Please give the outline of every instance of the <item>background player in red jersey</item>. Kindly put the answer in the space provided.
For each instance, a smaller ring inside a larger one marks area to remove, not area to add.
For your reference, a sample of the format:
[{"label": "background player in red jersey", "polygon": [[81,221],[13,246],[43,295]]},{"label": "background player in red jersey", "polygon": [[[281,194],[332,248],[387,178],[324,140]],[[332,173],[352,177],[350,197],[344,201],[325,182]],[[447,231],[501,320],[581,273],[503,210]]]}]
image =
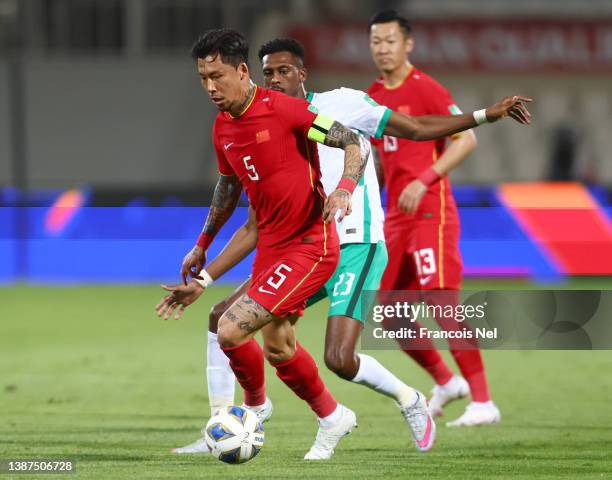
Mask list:
[{"label": "background player in red jersey", "polygon": [[[319,418],[319,433],[305,460],[330,459],[339,440],[357,424],[354,412],[338,404],[322,382],[313,358],[296,342],[292,326],[304,308],[307,299],[321,288],[335,270],[339,255],[339,245],[334,219],[350,213],[351,193],[361,178],[369,150],[367,141],[328,117],[319,114],[305,102],[252,84],[247,64],[248,46],[242,34],[232,30],[223,29],[207,32],[194,46],[192,52],[204,88],[219,111],[213,129],[213,138],[220,174],[204,229],[191,255],[203,263],[205,250],[235,209],[240,193],[244,189],[255,212],[259,231],[257,251],[253,266],[251,287],[232,304],[219,320],[218,341],[245,393],[245,404],[264,419],[271,414],[271,405],[265,390],[262,348],[254,339],[255,332],[262,330],[265,348],[275,354],[267,356],[279,378],[312,408]],[[317,151],[312,140],[345,150],[343,174],[337,188],[326,200],[321,184]],[[169,303],[167,309],[184,308],[184,304]]]},{"label": "background player in red jersey", "polygon": [[[433,293],[438,290],[455,291],[453,302],[458,302],[462,275],[462,264],[458,244],[460,233],[459,217],[447,173],[463,161],[476,146],[476,138],[471,130],[455,136],[447,149],[444,139],[426,142],[415,142],[385,135],[378,145],[384,180],[387,188],[387,209],[385,225],[385,236],[390,257],[395,259],[386,269],[381,282],[381,290],[426,290]],[[380,104],[411,115],[451,115],[461,113],[447,90],[433,79],[410,64],[408,57],[415,45],[409,22],[394,11],[384,11],[373,17],[369,25],[370,48],[373,59],[381,75],[368,89],[370,96]],[[464,378],[454,375],[430,340],[422,339],[417,350],[402,344],[403,350],[429,372],[436,382],[430,402],[430,410],[433,415],[441,415],[443,406],[453,399],[467,396],[471,391],[472,401],[459,419],[446,425],[452,426],[497,423],[501,418],[498,408],[490,399],[482,358],[478,348],[461,349],[456,341],[449,341],[451,352]],[[479,124],[487,121],[485,111],[474,112],[474,118]],[[443,328],[459,328],[458,322],[450,321],[443,324]],[[437,299],[429,294],[429,303],[436,303]]]}]

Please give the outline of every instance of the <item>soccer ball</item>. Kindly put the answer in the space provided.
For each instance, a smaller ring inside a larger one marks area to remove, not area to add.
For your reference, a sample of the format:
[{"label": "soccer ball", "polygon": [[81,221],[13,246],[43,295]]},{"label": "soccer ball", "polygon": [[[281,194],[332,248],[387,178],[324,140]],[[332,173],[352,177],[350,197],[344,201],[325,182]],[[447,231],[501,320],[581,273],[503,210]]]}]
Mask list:
[{"label": "soccer ball", "polygon": [[205,440],[213,456],[226,463],[235,464],[247,462],[256,456],[262,448],[264,440],[264,429],[256,414],[247,408],[236,406],[231,406],[222,410],[208,421],[205,430]]}]

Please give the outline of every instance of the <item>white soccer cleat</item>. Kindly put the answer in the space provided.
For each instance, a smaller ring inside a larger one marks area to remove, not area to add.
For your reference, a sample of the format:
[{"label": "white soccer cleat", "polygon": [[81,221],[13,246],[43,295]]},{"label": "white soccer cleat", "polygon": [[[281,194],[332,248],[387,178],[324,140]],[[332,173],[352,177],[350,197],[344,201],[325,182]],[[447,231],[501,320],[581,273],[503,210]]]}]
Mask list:
[{"label": "white soccer cleat", "polygon": [[172,449],[171,452],[175,454],[206,454],[211,452],[208,446],[204,437],[202,437],[190,444],[185,446]]},{"label": "white soccer cleat", "polygon": [[337,422],[324,428],[319,421],[319,428],[314,442],[311,448],[304,457],[305,460],[326,460],[331,458],[334,452],[334,449],[342,438],[350,433],[357,426],[355,413],[351,410],[344,406],[340,405],[341,411],[341,415]]},{"label": "white soccer cleat", "polygon": [[436,438],[436,425],[428,409],[425,396],[420,392],[416,391],[417,396],[417,400],[410,405],[398,405],[403,416],[410,427],[416,448],[422,452],[426,452],[432,449]]},{"label": "white soccer cleat", "polygon": [[266,401],[263,405],[254,407],[243,404],[242,407],[250,410],[256,414],[259,420],[262,424],[269,420],[273,413],[273,405],[269,397],[266,397]]},{"label": "white soccer cleat", "polygon": [[429,411],[433,417],[443,416],[443,407],[450,402],[454,400],[466,397],[470,394],[469,386],[466,380],[462,377],[455,375],[445,385],[435,385],[432,391],[432,396],[429,402]]},{"label": "white soccer cleat", "polygon": [[499,423],[501,420],[501,415],[499,409],[491,400],[487,402],[471,402],[466,408],[465,412],[457,419],[447,423],[447,427],[472,426],[495,424]]}]

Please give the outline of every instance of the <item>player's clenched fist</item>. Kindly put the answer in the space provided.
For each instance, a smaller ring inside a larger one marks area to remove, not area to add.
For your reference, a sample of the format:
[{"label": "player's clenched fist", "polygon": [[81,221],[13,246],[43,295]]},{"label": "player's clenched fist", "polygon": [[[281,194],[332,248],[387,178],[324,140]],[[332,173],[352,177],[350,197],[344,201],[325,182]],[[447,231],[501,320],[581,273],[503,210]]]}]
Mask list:
[{"label": "player's clenched fist", "polygon": [[342,221],[345,216],[351,214],[351,193],[343,189],[337,189],[333,192],[332,192],[326,200],[323,211],[323,219],[325,223],[329,223],[334,220],[336,213],[339,212],[338,221]]},{"label": "player's clenched fist", "polygon": [[524,124],[530,124],[531,115],[525,106],[525,102],[532,102],[531,98],[519,96],[508,96],[486,109],[486,113],[487,121],[491,123],[507,116],[512,118],[519,123]]},{"label": "player's clenched fist", "polygon": [[203,267],[206,260],[206,256],[203,248],[196,245],[184,258],[181,269],[181,275],[184,285],[187,285],[187,276],[189,275],[193,278],[202,279],[199,274]]}]

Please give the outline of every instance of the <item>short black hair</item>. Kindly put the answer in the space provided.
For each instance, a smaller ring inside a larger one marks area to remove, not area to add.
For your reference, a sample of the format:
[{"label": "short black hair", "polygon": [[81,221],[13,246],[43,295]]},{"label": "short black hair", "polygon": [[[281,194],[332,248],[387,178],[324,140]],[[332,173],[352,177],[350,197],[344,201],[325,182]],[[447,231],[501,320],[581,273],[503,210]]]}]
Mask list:
[{"label": "short black hair", "polygon": [[368,26],[368,33],[370,32],[373,25],[375,24],[386,23],[396,21],[399,25],[405,36],[409,36],[412,31],[412,27],[406,18],[398,14],[398,12],[394,10],[384,10],[374,15],[370,20]]},{"label": "short black hair", "polygon": [[191,50],[191,55],[194,60],[201,58],[203,59],[210,55],[220,55],[222,62],[237,67],[242,63],[248,64],[249,45],[244,36],[238,31],[231,29],[215,29],[207,32],[200,37],[193,46]]},{"label": "short black hair", "polygon": [[303,45],[297,40],[289,38],[276,38],[262,45],[259,50],[258,55],[260,61],[262,61],[264,56],[275,53],[287,51],[301,59],[302,63],[304,63],[305,57],[305,51]]}]

